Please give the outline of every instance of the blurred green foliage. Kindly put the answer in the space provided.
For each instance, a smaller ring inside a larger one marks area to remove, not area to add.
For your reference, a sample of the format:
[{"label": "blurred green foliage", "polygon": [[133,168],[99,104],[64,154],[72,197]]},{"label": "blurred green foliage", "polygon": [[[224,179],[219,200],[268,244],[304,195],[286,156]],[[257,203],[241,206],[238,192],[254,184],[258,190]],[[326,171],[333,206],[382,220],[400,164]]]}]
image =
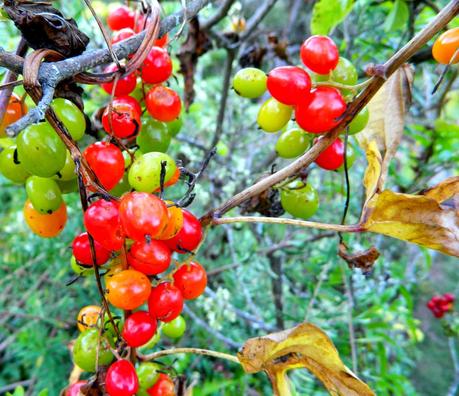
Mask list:
[{"label": "blurred green foliage", "polygon": [[[187,303],[187,333],[176,345],[201,347],[232,352],[247,339],[275,330],[279,315],[273,303],[272,286],[277,281],[282,290],[282,320],[286,329],[306,319],[322,328],[333,340],[346,364],[351,368],[350,328],[355,334],[357,373],[381,396],[417,395],[434,396],[446,393],[454,375],[448,352],[448,345],[439,325],[423,305],[436,292],[458,293],[457,260],[391,239],[373,235],[345,235],[344,239],[354,253],[375,245],[382,254],[370,275],[349,270],[336,254],[338,241],[336,235],[307,229],[257,224],[237,224],[210,229],[198,257],[212,275],[209,282],[210,291],[198,300]],[[25,196],[24,189],[0,179],[0,389],[20,381],[27,381],[28,394],[57,395],[66,384],[72,367],[68,346],[77,333],[75,318],[81,306],[100,303],[93,278],[80,279],[68,286],[71,279],[69,246],[74,236],[82,229],[81,208],[76,194],[65,195],[70,220],[58,239],[44,240],[31,234],[24,223],[21,212]],[[459,111],[459,85],[453,82],[448,94],[429,95],[442,69],[432,61],[416,64],[413,100],[403,142],[391,167],[388,187],[394,190],[412,192],[418,191],[457,172],[459,139],[457,115]],[[260,102],[243,100],[230,91],[219,153],[196,188],[197,198],[190,209],[199,216],[269,172],[276,136],[256,130],[255,119]],[[436,15],[433,8],[423,4],[416,11],[416,17],[410,26],[410,2],[358,0],[345,5],[352,8],[343,23],[329,29],[344,55],[353,61],[362,77],[365,64],[383,62],[410,37],[409,32],[417,32]],[[191,169],[198,169],[204,152],[190,142],[208,146],[213,137],[221,93],[224,50],[215,48],[200,58],[196,76],[196,99],[185,118],[184,127],[168,152]],[[164,359],[180,373],[196,381],[193,395],[270,395],[270,385],[263,374],[246,375],[231,363],[190,355]],[[313,166],[307,180],[320,191],[320,207],[313,220],[336,224],[341,217],[345,198],[344,173],[325,172]],[[286,25],[292,1],[279,1],[261,25],[265,32],[288,32],[292,63],[298,63],[298,45],[308,36],[312,4],[308,4]],[[68,15],[76,19],[82,29],[92,37],[91,48],[104,46],[102,38],[82,1],[54,1]],[[364,191],[360,184],[366,164],[363,153],[357,149],[358,157],[351,170],[351,203],[347,223],[358,221]],[[310,374],[304,371],[294,371],[291,375],[296,395],[326,395],[325,391]],[[109,99],[98,87],[86,87],[85,106],[89,116]],[[13,50],[19,36],[11,22],[0,22],[0,38],[5,49]],[[229,14],[248,19],[261,2],[245,0],[234,4]],[[263,70],[268,71],[280,62],[271,50],[264,59]],[[166,198],[177,198],[184,192],[184,185],[171,189]],[[180,2],[164,2],[165,13],[180,9]],[[171,83],[173,88],[183,91],[183,82],[179,74]],[[260,33],[253,45],[267,46],[267,36]],[[230,30],[230,17],[220,22],[216,30]],[[180,48],[180,39],[172,43],[172,54]],[[451,69],[445,79],[455,78],[457,71]],[[289,161],[276,159],[277,168],[284,166]],[[171,345],[171,341],[161,340],[159,348]],[[208,7],[201,15],[210,16],[214,10]],[[18,388],[13,395],[20,396],[25,393]],[[438,8],[447,1],[436,1]],[[92,141],[88,136],[82,144]]]}]

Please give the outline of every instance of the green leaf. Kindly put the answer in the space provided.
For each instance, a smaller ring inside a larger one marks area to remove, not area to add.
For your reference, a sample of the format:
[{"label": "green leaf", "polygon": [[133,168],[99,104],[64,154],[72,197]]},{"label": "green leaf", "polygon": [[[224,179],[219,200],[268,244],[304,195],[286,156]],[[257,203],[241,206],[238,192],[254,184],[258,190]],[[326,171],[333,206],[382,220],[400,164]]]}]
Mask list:
[{"label": "green leaf", "polygon": [[24,388],[21,386],[20,386],[16,388],[15,389],[13,394],[9,392],[5,395],[8,396],[24,396],[25,392]]},{"label": "green leaf", "polygon": [[343,21],[350,12],[354,4],[354,0],[340,0],[336,1],[324,0],[320,0],[315,3],[312,13],[311,24],[311,33],[314,35],[326,35],[330,33],[330,31]]},{"label": "green leaf", "polygon": [[393,5],[392,9],[387,18],[385,22],[384,27],[386,31],[391,31],[403,28],[408,21],[409,17],[409,9],[407,4],[405,0],[396,0]]},{"label": "green leaf", "polygon": [[48,396],[49,392],[48,393],[48,389],[44,389],[40,391],[37,396]]}]

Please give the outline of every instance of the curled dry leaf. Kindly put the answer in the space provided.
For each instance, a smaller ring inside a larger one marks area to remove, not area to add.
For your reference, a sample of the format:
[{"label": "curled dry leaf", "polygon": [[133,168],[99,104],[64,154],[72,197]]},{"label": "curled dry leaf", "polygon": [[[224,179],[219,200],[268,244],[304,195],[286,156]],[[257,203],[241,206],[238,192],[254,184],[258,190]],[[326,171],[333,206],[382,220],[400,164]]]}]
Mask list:
[{"label": "curled dry leaf", "polygon": [[291,329],[261,337],[249,339],[238,354],[239,361],[247,373],[266,372],[272,382],[274,394],[278,396],[290,396],[291,392],[286,372],[291,369],[306,368],[322,382],[331,395],[354,396],[368,396],[375,395],[369,387],[352,373],[342,362],[334,345],[327,335],[319,328],[309,323],[303,323]]},{"label": "curled dry leaf", "polygon": [[368,231],[382,234],[440,251],[446,254],[459,257],[459,199],[459,177],[448,179],[436,186],[428,190],[423,195],[413,195],[396,193],[388,190],[374,196],[364,208],[361,220],[362,229]]},{"label": "curled dry leaf", "polygon": [[364,251],[360,251],[356,253],[349,253],[348,248],[345,244],[341,243],[339,246],[339,250],[338,253],[341,258],[347,262],[350,269],[359,268],[365,273],[371,271],[376,260],[379,258],[380,254],[378,250],[374,246]]},{"label": "curled dry leaf", "polygon": [[[383,154],[381,166],[381,172],[377,182],[377,190],[382,191],[384,186],[389,164],[396,152],[402,138],[404,127],[404,117],[406,110],[406,105],[409,101],[411,96],[411,87],[413,76],[413,69],[408,64],[399,69],[391,76],[368,104],[370,116],[369,122],[365,130],[355,136],[361,147],[368,152],[371,144],[375,143],[379,152]],[[371,195],[367,189],[367,198]],[[374,151],[374,147],[370,150]]]},{"label": "curled dry leaf", "polygon": [[89,42],[89,37],[79,30],[75,20],[65,18],[60,11],[53,7],[48,3],[44,3],[28,1],[10,0],[5,0],[3,6],[4,9],[20,31],[29,46],[34,49],[39,49],[43,48],[50,49],[60,52],[65,57],[69,57],[81,54],[86,48]]},{"label": "curled dry leaf", "polygon": [[[270,188],[253,197],[244,202],[240,205],[241,209],[241,214],[252,213],[257,212],[264,216],[271,217],[279,217],[285,213],[280,201],[280,195],[279,190]],[[269,176],[269,174],[265,174],[257,180],[261,180]]]}]

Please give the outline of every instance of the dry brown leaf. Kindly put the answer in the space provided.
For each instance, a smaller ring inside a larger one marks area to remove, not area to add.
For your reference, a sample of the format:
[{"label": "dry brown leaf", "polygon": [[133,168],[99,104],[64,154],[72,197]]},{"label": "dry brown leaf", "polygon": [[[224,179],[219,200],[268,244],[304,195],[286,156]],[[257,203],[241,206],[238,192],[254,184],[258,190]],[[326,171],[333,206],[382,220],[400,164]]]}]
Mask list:
[{"label": "dry brown leaf", "polygon": [[368,151],[370,145],[375,142],[380,153],[384,155],[381,165],[381,174],[378,178],[378,189],[382,192],[390,161],[394,156],[402,138],[404,127],[404,118],[406,107],[407,97],[410,97],[410,92],[413,76],[413,72],[410,66],[406,65],[399,69],[391,76],[368,104],[370,116],[369,122],[365,130],[355,136],[364,151]]},{"label": "dry brown leaf", "polygon": [[300,368],[306,368],[314,374],[324,385],[332,396],[368,396],[375,395],[370,388],[353,374],[342,362],[334,345],[327,335],[319,328],[309,323],[303,323],[291,329],[261,337],[249,339],[238,354],[238,358],[246,373],[255,373],[264,370],[270,378],[273,386],[274,394],[278,396],[289,396],[291,393],[286,372],[291,369]]},{"label": "dry brown leaf", "polygon": [[435,188],[428,191],[430,196],[402,194],[386,190],[380,194],[376,194],[368,203],[363,212],[361,222],[363,230],[382,234],[440,251],[446,254],[459,257],[459,207],[442,205],[433,197],[442,197],[443,185],[441,184]]},{"label": "dry brown leaf", "polygon": [[66,57],[71,57],[81,54],[86,48],[90,40],[88,36],[79,29],[74,19],[64,17],[62,13],[48,3],[27,1],[11,0],[5,0],[3,3],[3,8],[21,32],[23,37],[31,48],[36,49],[44,48],[55,50],[59,52]]},{"label": "dry brown leaf", "polygon": [[365,251],[361,251],[354,253],[349,253],[347,246],[342,243],[339,246],[338,254],[342,259],[346,261],[350,269],[359,268],[365,273],[371,271],[376,260],[379,258],[380,254],[378,250],[373,246]]}]

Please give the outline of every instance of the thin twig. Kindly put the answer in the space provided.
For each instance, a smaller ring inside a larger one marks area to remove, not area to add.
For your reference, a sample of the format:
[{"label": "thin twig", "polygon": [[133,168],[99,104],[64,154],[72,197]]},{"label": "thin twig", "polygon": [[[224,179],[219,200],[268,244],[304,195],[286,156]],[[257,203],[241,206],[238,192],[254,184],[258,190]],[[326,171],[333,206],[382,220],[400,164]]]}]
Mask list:
[{"label": "thin twig", "polygon": [[185,305],[183,312],[187,315],[192,319],[193,323],[201,327],[206,330],[206,332],[210,334],[228,346],[234,348],[238,349],[241,345],[213,328],[209,326],[207,322],[203,320],[195,313]]},{"label": "thin twig", "polygon": [[352,361],[352,368],[354,373],[357,374],[358,370],[357,348],[356,343],[355,331],[353,321],[353,305],[354,307],[353,297],[347,279],[344,263],[341,263],[341,269],[343,282],[345,289],[346,296],[348,308],[347,311],[347,318],[349,335],[349,339],[351,351]]},{"label": "thin twig", "polygon": [[223,126],[227,104],[228,94],[231,81],[231,75],[233,67],[234,60],[236,53],[234,50],[227,49],[226,52],[225,66],[224,67],[222,88],[218,114],[217,116],[216,127],[215,131],[210,147],[211,148],[215,147],[219,141],[223,132]]},{"label": "thin twig", "polygon": [[318,280],[315,287],[311,298],[308,304],[305,315],[304,321],[306,322],[309,320],[309,316],[313,308],[321,287],[326,278],[329,271],[332,265],[331,261],[324,265],[318,277]]},{"label": "thin twig", "polygon": [[100,31],[101,31],[103,38],[107,46],[108,51],[109,51],[113,61],[117,66],[120,70],[122,67],[116,53],[114,53],[113,48],[110,37],[101,21],[93,7],[90,0],[83,0],[93,16],[94,20],[95,19]]},{"label": "thin twig", "polygon": [[457,395],[457,391],[459,387],[459,363],[457,354],[455,338],[453,337],[448,337],[448,345],[451,358],[453,364],[454,374],[453,381],[450,386],[448,390],[447,396],[455,396]]},{"label": "thin twig", "polygon": [[206,20],[201,23],[201,28],[205,30],[209,30],[211,28],[215,25],[226,16],[228,12],[235,0],[222,0],[220,6],[214,14]]},{"label": "thin twig", "polygon": [[12,81],[4,83],[0,85],[0,90],[3,90],[16,87],[17,86],[19,86],[23,84],[23,80],[15,80],[17,81]]}]

